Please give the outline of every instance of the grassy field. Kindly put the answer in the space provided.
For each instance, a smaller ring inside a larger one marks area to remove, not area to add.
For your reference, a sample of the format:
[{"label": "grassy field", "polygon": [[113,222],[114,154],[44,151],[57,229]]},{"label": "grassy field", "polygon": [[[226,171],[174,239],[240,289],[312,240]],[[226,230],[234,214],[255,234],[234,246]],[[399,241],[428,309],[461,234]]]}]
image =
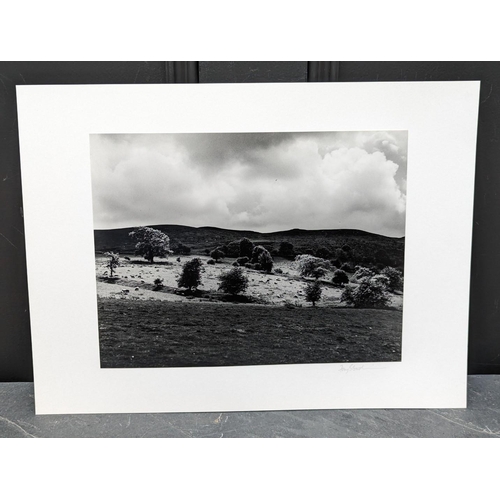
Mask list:
[{"label": "grassy field", "polygon": [[215,303],[172,302],[156,300],[131,300],[99,297],[98,302],[101,360],[101,368],[234,366],[245,365],[401,361],[402,311],[393,309],[379,310],[340,308],[288,307]]}]

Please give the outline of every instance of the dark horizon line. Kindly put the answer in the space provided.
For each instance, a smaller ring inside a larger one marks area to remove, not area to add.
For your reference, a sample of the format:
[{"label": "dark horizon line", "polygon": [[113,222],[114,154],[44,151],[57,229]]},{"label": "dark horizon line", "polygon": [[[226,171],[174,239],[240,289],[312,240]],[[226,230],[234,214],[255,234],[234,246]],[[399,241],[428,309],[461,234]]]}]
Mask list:
[{"label": "dark horizon line", "polygon": [[172,226],[196,229],[212,229],[230,232],[242,232],[253,233],[261,235],[272,235],[282,233],[289,233],[294,231],[307,232],[341,231],[354,231],[394,239],[400,239],[405,238],[405,235],[401,236],[389,236],[382,234],[359,229],[351,228],[309,229],[295,228],[284,230],[265,232],[261,232],[249,229],[230,229],[214,226],[193,226],[182,224],[150,224],[148,225],[138,225],[104,229],[100,229],[94,228],[94,231],[110,231],[134,229],[140,227],[168,226]]}]

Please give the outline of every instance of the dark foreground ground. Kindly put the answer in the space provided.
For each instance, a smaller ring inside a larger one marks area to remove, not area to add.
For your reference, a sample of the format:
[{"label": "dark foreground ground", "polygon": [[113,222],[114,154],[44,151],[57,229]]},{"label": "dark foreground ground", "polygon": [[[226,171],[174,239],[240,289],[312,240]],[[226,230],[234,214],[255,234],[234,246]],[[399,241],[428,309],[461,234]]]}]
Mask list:
[{"label": "dark foreground ground", "polygon": [[119,299],[99,298],[98,303],[100,331],[101,368],[226,366],[274,364],[401,361],[402,312],[395,310],[372,310],[306,307],[291,309],[280,307],[219,303],[183,303],[156,301],[134,301]]}]

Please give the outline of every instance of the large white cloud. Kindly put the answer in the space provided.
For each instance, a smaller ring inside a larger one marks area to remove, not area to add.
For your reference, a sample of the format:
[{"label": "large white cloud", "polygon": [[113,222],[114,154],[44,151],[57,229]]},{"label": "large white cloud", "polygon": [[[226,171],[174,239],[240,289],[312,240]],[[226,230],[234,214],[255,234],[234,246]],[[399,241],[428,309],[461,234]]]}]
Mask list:
[{"label": "large white cloud", "polygon": [[405,221],[406,133],[347,133],[270,134],[240,134],[91,136],[91,155],[95,228],[125,227],[147,224],[183,224],[195,226],[207,225],[237,229],[251,229],[264,232],[300,227],[306,229],[354,228],[392,236],[403,236]]}]

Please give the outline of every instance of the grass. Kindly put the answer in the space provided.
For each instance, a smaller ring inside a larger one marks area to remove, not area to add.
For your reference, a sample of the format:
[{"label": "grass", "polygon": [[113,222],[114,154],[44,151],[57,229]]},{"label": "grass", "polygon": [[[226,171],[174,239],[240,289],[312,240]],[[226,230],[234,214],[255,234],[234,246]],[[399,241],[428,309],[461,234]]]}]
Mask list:
[{"label": "grass", "polygon": [[98,298],[101,368],[235,366],[242,365],[401,361],[402,311],[341,308],[321,308],[305,307],[293,309],[281,307],[219,303],[184,303],[150,300],[138,301],[110,298]]}]

